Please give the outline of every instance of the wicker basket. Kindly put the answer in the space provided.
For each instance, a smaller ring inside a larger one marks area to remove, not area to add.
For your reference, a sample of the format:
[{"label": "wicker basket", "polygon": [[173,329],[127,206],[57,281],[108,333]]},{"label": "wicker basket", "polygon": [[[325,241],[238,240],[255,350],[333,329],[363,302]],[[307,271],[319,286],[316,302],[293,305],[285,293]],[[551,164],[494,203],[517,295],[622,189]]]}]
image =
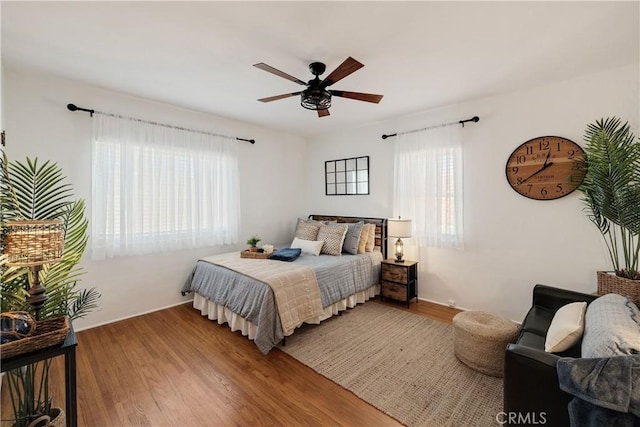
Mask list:
[{"label": "wicker basket", "polygon": [[240,257],[243,258],[264,259],[268,259],[271,254],[269,254],[262,252],[252,252],[248,250],[245,250],[240,252]]},{"label": "wicker basket", "polygon": [[619,294],[630,298],[636,305],[640,306],[640,280],[633,280],[617,276],[612,272],[598,271],[597,274],[598,295],[604,295],[610,293]]},{"label": "wicker basket", "polygon": [[5,359],[60,344],[64,341],[70,328],[69,320],[67,316],[63,316],[53,319],[36,322],[36,326],[34,334],[25,338],[0,345],[0,358]]}]

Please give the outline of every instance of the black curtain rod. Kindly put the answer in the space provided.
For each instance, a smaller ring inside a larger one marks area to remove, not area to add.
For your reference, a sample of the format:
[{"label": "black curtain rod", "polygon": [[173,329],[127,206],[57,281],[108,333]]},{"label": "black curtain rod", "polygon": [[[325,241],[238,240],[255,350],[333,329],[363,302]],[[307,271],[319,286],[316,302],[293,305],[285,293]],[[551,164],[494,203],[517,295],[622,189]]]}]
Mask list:
[{"label": "black curtain rod", "polygon": [[95,114],[100,114],[108,116],[150,124],[159,126],[191,132],[215,136],[230,139],[234,139],[240,141],[245,141],[255,145],[255,140],[218,134],[210,132],[203,131],[180,127],[170,125],[136,118],[107,113],[90,109],[79,107],[74,104],[68,104],[67,109],[73,112],[78,111],[82,111],[90,113],[91,118]]},{"label": "black curtain rod", "polygon": [[478,116],[475,116],[469,119],[461,120],[455,122],[451,122],[427,127],[403,132],[391,134],[382,134],[382,140],[399,135],[423,131],[436,128],[443,127],[460,124],[464,127],[464,124],[468,122],[472,122],[476,123],[480,120]]}]

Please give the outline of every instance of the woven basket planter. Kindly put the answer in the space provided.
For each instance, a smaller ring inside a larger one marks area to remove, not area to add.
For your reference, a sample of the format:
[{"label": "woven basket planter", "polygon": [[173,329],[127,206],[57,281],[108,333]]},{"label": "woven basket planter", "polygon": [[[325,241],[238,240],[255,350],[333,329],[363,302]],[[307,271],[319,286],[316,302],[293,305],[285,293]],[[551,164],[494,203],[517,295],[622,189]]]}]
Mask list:
[{"label": "woven basket planter", "polygon": [[598,271],[597,274],[598,295],[603,295],[613,293],[629,297],[636,305],[640,306],[640,280],[633,280],[616,276],[613,272]]}]

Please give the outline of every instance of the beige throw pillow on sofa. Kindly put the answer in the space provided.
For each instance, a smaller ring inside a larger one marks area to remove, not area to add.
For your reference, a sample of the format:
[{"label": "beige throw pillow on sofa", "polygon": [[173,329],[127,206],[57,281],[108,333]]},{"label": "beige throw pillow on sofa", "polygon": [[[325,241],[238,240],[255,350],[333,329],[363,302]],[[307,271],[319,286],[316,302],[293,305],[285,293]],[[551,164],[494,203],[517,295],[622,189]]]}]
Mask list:
[{"label": "beige throw pillow on sofa", "polygon": [[580,340],[584,331],[584,317],[587,305],[587,302],[575,302],[563,306],[555,313],[550,326],[547,332],[545,343],[545,351],[555,353],[568,350]]}]

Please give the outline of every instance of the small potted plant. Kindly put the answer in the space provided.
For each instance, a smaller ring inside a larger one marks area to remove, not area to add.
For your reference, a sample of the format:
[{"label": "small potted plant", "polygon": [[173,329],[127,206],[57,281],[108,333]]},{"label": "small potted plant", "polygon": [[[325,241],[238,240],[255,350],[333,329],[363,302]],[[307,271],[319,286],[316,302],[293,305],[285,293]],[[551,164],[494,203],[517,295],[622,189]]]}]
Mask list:
[{"label": "small potted plant", "polygon": [[251,252],[257,252],[257,245],[261,240],[259,236],[257,235],[253,235],[248,239],[246,243],[249,245],[250,245],[249,250]]}]

